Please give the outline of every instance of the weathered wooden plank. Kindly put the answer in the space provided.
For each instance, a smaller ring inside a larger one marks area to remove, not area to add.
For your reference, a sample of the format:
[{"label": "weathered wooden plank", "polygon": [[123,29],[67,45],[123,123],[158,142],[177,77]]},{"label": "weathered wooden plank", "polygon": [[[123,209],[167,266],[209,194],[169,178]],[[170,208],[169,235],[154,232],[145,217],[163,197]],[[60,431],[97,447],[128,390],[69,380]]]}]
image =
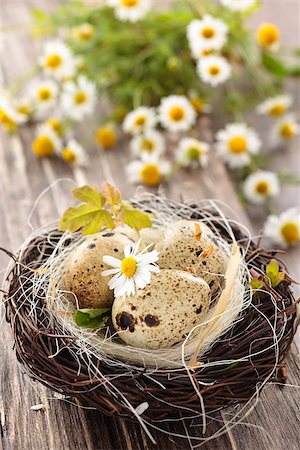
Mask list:
[{"label": "weathered wooden plank", "polygon": [[[6,325],[1,330],[1,337],[4,344],[0,348],[0,359],[2,363],[0,367],[0,380],[2,396],[0,402],[1,422],[1,444],[4,449],[39,449],[52,450],[77,448],[82,449],[123,449],[154,448],[138,426],[115,419],[104,417],[97,412],[84,410],[57,400],[51,400],[52,394],[39,384],[29,383],[28,378],[23,376],[12,351],[12,336]],[[135,190],[127,184],[123,168],[128,160],[125,141],[120,143],[117,150],[109,152],[102,152],[94,145],[92,159],[93,163],[88,171],[79,169],[73,171],[57,161],[37,161],[30,151],[32,131],[25,131],[20,138],[9,139],[1,135],[0,157],[1,161],[0,175],[2,181],[0,190],[1,200],[1,243],[15,250],[30,231],[26,223],[27,217],[33,203],[41,191],[58,178],[68,177],[79,183],[87,182],[100,184],[105,178],[109,178],[129,196]],[[296,448],[299,434],[296,425],[296,415],[300,397],[297,392],[288,393],[287,388],[281,393],[277,387],[270,387],[252,415],[245,420],[246,424],[240,426],[229,434],[207,444],[204,448],[270,449],[271,444],[273,449],[283,449],[288,441],[290,449]],[[201,177],[201,184],[198,175],[183,172],[177,175],[173,183],[165,188],[167,195],[177,199],[182,195],[187,199],[216,197],[230,204],[243,222],[247,224],[247,219],[237,200],[236,196],[222,164],[213,156],[208,169]],[[10,53],[2,68],[6,81],[11,80],[24,71],[33,61],[37,46],[27,45],[22,33],[9,37]],[[40,202],[33,217],[36,225],[45,224],[60,214],[68,201],[67,184],[56,185]],[[2,2],[1,7],[6,23],[13,22],[17,16],[19,21],[27,21],[29,17],[28,2]],[[154,433],[159,449],[192,448],[188,441]],[[295,357],[290,358],[291,383],[297,383],[297,369],[299,371],[299,360]],[[32,412],[29,407],[38,403],[44,403],[48,408],[44,411]],[[250,425],[264,426],[273,437],[274,445],[264,432]],[[174,433],[185,433],[184,427],[177,425],[169,429]],[[274,411],[280,402],[281,416],[274,415]],[[49,4],[37,0],[31,4],[40,6]],[[194,427],[192,435],[201,436],[200,430]],[[278,427],[278,421],[284,416],[284,427]],[[7,260],[1,255],[1,268]]]}]

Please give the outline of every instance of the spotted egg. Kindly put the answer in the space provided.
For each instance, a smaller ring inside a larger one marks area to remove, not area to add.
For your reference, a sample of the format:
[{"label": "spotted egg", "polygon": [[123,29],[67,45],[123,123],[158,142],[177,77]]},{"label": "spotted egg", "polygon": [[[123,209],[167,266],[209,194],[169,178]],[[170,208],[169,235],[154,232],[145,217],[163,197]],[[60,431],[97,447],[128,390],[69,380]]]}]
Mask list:
[{"label": "spotted egg", "polygon": [[120,259],[124,258],[124,247],[132,242],[127,236],[113,230],[108,230],[103,232],[88,236],[80,245],[71,252],[66,262],[62,275],[61,283],[64,290],[71,292],[76,295],[69,295],[69,298],[75,302],[77,298],[79,308],[95,308],[110,307],[114,298],[113,291],[109,289],[108,282],[111,277],[104,277],[101,275],[102,271],[111,268],[103,262],[103,255],[110,255]]},{"label": "spotted egg", "polygon": [[199,222],[184,220],[180,220],[168,226],[155,247],[159,252],[159,267],[165,269],[176,269],[192,271],[205,280],[209,285],[213,292],[217,289],[225,271],[227,258],[223,250],[219,247],[214,235],[208,226],[203,223]]},{"label": "spotted egg", "polygon": [[112,309],[112,318],[113,324],[121,339],[129,345],[141,348],[156,349],[170,347],[177,343],[181,342],[193,327],[202,322],[208,310],[210,303],[210,289],[208,285],[202,278],[196,277],[187,272],[166,269],[152,275],[151,282],[142,290],[138,290],[135,295],[118,297],[114,301]]}]

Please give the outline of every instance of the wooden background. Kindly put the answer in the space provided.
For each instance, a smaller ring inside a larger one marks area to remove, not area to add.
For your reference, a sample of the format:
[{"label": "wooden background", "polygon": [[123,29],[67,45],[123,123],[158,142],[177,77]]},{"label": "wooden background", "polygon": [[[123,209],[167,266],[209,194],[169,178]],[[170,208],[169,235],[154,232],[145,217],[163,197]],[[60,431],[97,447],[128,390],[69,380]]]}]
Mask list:
[{"label": "wooden background", "polygon": [[[13,349],[13,342],[9,327],[1,321],[0,370],[0,450],[74,450],[160,449],[193,449],[196,441],[173,438],[153,432],[158,446],[153,446],[138,426],[115,419],[107,418],[96,412],[82,409],[56,399],[50,391],[38,384],[32,383],[17,364]],[[55,160],[37,160],[31,152],[32,131],[24,130],[21,135],[10,138],[2,132],[0,136],[0,245],[15,251],[31,230],[27,220],[37,196],[48,186],[61,177],[65,180],[56,184],[40,199],[32,216],[33,227],[44,225],[58,218],[70,201],[69,191],[73,184],[94,183],[100,185],[105,178],[114,183],[129,197],[135,190],[127,184],[123,169],[127,161],[126,141],[120,142],[116,151],[102,152],[93,147],[92,163],[88,170],[72,169]],[[300,394],[299,388],[287,386],[283,389],[277,386],[270,386],[265,389],[255,410],[238,426],[227,434],[202,447],[206,449],[258,450],[295,450],[299,448],[300,432],[299,414]],[[220,161],[212,154],[208,170],[200,176],[180,173],[165,190],[170,197],[178,199],[182,196],[186,199],[217,198],[227,203],[235,212],[238,219],[258,234],[264,217],[260,210],[244,211],[241,207],[226,171]],[[32,42],[25,27],[18,26],[7,35],[0,56],[0,84],[4,87],[26,73],[33,63],[40,47],[41,42]],[[299,23],[300,5],[299,0],[266,0],[261,11],[251,19],[251,25],[255,26],[262,20],[274,21],[281,27],[283,44],[299,45]],[[59,0],[1,0],[0,5],[1,26],[29,23],[31,7],[53,8]],[[283,150],[273,155],[272,168],[299,170],[300,163],[299,142],[295,141],[292,148]],[[294,346],[288,361],[289,381],[291,385],[299,385],[300,363],[298,349]],[[286,187],[280,199],[280,208],[299,204],[299,188]],[[299,267],[299,249],[294,249],[285,256],[292,274],[300,280]],[[202,138],[211,140],[208,123],[202,122]],[[169,429],[174,433],[187,434],[180,424]],[[42,411],[31,411],[30,406],[42,403],[47,407]],[[266,124],[253,118],[255,124],[264,135]],[[299,108],[299,90],[292,84],[291,88]],[[1,253],[0,266],[4,271],[8,261]],[[201,438],[201,431],[196,428],[188,432]],[[219,419],[226,423],[226,417],[224,413]],[[90,130],[85,129],[85,137]],[[211,425],[210,431],[215,430]]]}]

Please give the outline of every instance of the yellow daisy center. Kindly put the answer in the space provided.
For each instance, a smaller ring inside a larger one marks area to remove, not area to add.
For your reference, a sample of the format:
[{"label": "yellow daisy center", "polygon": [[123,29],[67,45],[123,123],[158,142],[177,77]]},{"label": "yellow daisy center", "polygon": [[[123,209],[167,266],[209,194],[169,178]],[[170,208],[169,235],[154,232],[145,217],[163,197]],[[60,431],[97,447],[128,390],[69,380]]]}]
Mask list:
[{"label": "yellow daisy center", "polygon": [[138,5],[140,0],[121,0],[121,4],[124,8],[125,7],[129,8],[134,7]]},{"label": "yellow daisy center", "polygon": [[144,139],[142,142],[142,146],[141,144],[142,150],[143,150],[150,153],[154,150],[154,145],[153,141],[152,141],[149,139]]},{"label": "yellow daisy center", "polygon": [[42,101],[46,101],[52,98],[52,94],[50,90],[46,87],[43,87],[38,90],[38,98]]},{"label": "yellow daisy center", "polygon": [[189,147],[187,154],[189,159],[193,161],[197,161],[199,159],[200,153],[201,153],[199,149],[195,147],[191,147],[190,149]]},{"label": "yellow daisy center", "polygon": [[52,69],[55,69],[59,67],[62,63],[62,59],[60,55],[56,54],[52,54],[48,56],[46,62],[46,66]]},{"label": "yellow daisy center", "polygon": [[4,109],[0,109],[0,122],[10,131],[12,131],[16,126],[16,124],[14,120],[8,115]]},{"label": "yellow daisy center", "polygon": [[299,228],[297,224],[293,222],[287,222],[282,226],[280,231],[286,242],[290,245],[295,244],[300,239]]},{"label": "yellow daisy center", "polygon": [[62,155],[62,159],[67,162],[69,163],[73,163],[76,162],[77,158],[76,154],[74,152],[71,148],[67,147],[63,149]]},{"label": "yellow daisy center", "polygon": [[262,47],[269,47],[271,46],[279,40],[280,34],[278,29],[275,25],[270,23],[265,23],[267,24],[262,24],[259,28],[257,32],[257,39],[259,43]]},{"label": "yellow daisy center", "polygon": [[24,115],[28,115],[30,111],[30,108],[26,105],[21,105],[17,108],[17,112],[20,114]]},{"label": "yellow daisy center", "polygon": [[202,29],[201,33],[202,37],[207,38],[205,39],[210,39],[215,36],[215,30],[213,28],[209,27],[206,27]]},{"label": "yellow daisy center", "polygon": [[184,117],[185,113],[183,108],[179,106],[175,106],[171,108],[169,112],[170,118],[174,121],[181,121]]},{"label": "yellow daisy center", "polygon": [[135,259],[136,258],[129,256],[131,257],[124,258],[121,263],[121,270],[124,275],[129,278],[132,278],[134,275],[136,271],[137,267],[137,263]]},{"label": "yellow daisy center", "polygon": [[159,184],[161,178],[158,166],[156,164],[148,163],[142,168],[141,172],[141,176],[142,180],[146,185],[151,186],[155,186]]},{"label": "yellow daisy center", "polygon": [[76,29],[76,33],[78,37],[82,40],[88,40],[92,38],[94,34],[94,28],[92,25],[88,24],[84,24]]},{"label": "yellow daisy center", "polygon": [[261,194],[262,195],[267,195],[269,190],[269,185],[266,181],[262,180],[256,184],[256,189],[257,193]]},{"label": "yellow daisy center", "polygon": [[47,157],[53,154],[55,149],[54,145],[51,139],[46,135],[39,135],[33,142],[32,146],[34,154],[39,157]]},{"label": "yellow daisy center", "polygon": [[274,105],[270,110],[270,114],[273,116],[279,116],[286,112],[286,106],[282,104],[276,104],[278,105]]},{"label": "yellow daisy center", "polygon": [[210,75],[215,76],[219,75],[220,72],[220,68],[217,66],[211,66],[210,68],[209,66],[209,71]]},{"label": "yellow daisy center", "polygon": [[75,94],[74,99],[76,104],[82,104],[86,102],[87,98],[87,96],[85,92],[83,91],[77,91]]},{"label": "yellow daisy center", "polygon": [[294,128],[292,124],[287,122],[288,123],[283,124],[280,130],[280,133],[283,138],[288,139],[292,138],[294,135]]},{"label": "yellow daisy center", "polygon": [[117,140],[115,131],[113,129],[106,127],[101,127],[97,130],[96,134],[96,138],[98,142],[102,147],[107,149],[113,147],[111,146],[115,145],[116,141]]},{"label": "yellow daisy center", "polygon": [[247,151],[247,142],[244,136],[235,136],[230,139],[229,142],[228,141],[230,151],[235,154],[239,154],[243,153]]},{"label": "yellow daisy center", "polygon": [[46,123],[59,135],[62,135],[63,131],[62,125],[60,121],[59,120],[54,118],[49,118]]},{"label": "yellow daisy center", "polygon": [[136,117],[135,121],[135,125],[142,126],[144,125],[146,121],[146,117],[142,115],[137,117]]}]

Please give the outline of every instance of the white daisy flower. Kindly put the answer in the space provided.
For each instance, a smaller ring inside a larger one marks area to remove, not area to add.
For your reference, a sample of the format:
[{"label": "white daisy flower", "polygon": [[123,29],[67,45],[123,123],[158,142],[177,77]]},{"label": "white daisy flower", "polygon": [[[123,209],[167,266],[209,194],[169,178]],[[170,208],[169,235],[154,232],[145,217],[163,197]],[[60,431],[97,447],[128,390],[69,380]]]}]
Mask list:
[{"label": "white daisy flower", "polygon": [[91,40],[94,36],[95,32],[95,30],[94,26],[89,23],[84,23],[78,26],[77,26],[72,29],[72,36],[76,39],[80,41],[87,41]]},{"label": "white daisy flower", "polygon": [[220,155],[227,164],[233,169],[243,167],[248,165],[250,161],[250,155],[259,153],[261,142],[255,131],[250,127],[242,123],[233,123],[231,124],[227,124],[225,128],[217,132],[216,137],[216,147]]},{"label": "white daisy flower", "polygon": [[36,82],[31,86],[30,91],[30,95],[38,110],[42,112],[45,111],[54,106],[58,95],[58,87],[56,83],[51,80],[44,81],[40,81]]},{"label": "white daisy flower", "polygon": [[198,75],[202,81],[211,85],[216,86],[225,82],[230,78],[232,70],[231,64],[227,61],[224,57],[216,55],[209,55],[204,58],[202,58],[198,61],[197,66]]},{"label": "white daisy flower", "polygon": [[39,59],[39,63],[46,73],[55,77],[59,79],[66,79],[70,78],[74,75],[75,71],[75,61],[73,56],[68,46],[67,46],[62,42],[58,40],[50,41],[45,44],[42,55]]},{"label": "white daisy flower", "polygon": [[269,115],[273,117],[277,117],[281,116],[286,113],[287,109],[292,105],[293,101],[293,99],[291,95],[279,95],[272,97],[268,98],[260,104],[258,105],[256,109],[257,113],[267,115]]},{"label": "white daisy flower", "polygon": [[240,11],[238,12],[244,11],[248,9],[257,3],[257,0],[220,0],[222,5],[234,11]]},{"label": "white daisy flower", "polygon": [[66,115],[72,119],[78,121],[82,119],[87,115],[91,115],[94,110],[95,103],[96,99],[96,89],[95,84],[89,80],[84,76],[82,75],[78,77],[77,82],[69,82],[65,84],[64,91],[62,95],[61,102],[62,108]]},{"label": "white daisy flower", "polygon": [[33,114],[34,108],[33,101],[32,103],[31,99],[24,97],[25,98],[18,99],[16,100],[15,107],[16,112],[24,118],[24,120],[27,120],[29,116],[30,116]]},{"label": "white daisy flower", "polygon": [[32,149],[34,154],[38,157],[48,157],[54,154],[59,154],[62,146],[61,141],[57,135],[51,127],[45,124],[39,128],[35,138],[32,144]]},{"label": "white daisy flower", "polygon": [[300,133],[300,127],[295,118],[295,114],[291,113],[286,115],[281,118],[275,123],[271,132],[271,140],[273,145],[277,145],[283,142],[287,142]]},{"label": "white daisy flower", "polygon": [[261,170],[256,172],[249,175],[245,180],[243,188],[244,194],[247,200],[254,204],[260,205],[264,203],[268,198],[276,197],[279,193],[280,188],[279,183],[278,176],[274,173],[267,171],[263,171]]},{"label": "white daisy flower", "polygon": [[165,142],[162,134],[155,130],[145,130],[145,133],[136,136],[132,139],[130,143],[130,147],[131,151],[134,156],[139,156],[143,153],[155,154],[159,156],[165,151]]},{"label": "white daisy flower", "polygon": [[291,208],[278,215],[270,215],[267,219],[264,228],[264,235],[269,238],[275,243],[279,245],[284,248],[297,244],[300,240],[300,210],[296,208]]},{"label": "white daisy flower", "polygon": [[103,256],[103,262],[114,268],[102,271],[102,276],[106,276],[113,275],[113,276],[108,283],[110,289],[114,290],[115,298],[124,295],[130,296],[135,294],[136,289],[143,289],[151,280],[151,273],[158,273],[160,270],[156,263],[158,259],[159,254],[157,250],[147,252],[148,249],[154,245],[152,243],[146,247],[138,254],[138,249],[141,241],[141,237],[137,243],[125,246],[124,251],[124,258],[120,260],[109,255]]},{"label": "white daisy flower", "polygon": [[176,161],[181,165],[185,167],[189,166],[193,168],[201,167],[205,167],[208,162],[208,157],[209,145],[197,139],[188,137],[183,139],[179,142],[179,146],[176,153]]},{"label": "white daisy flower", "polygon": [[88,162],[87,154],[86,153],[82,146],[76,141],[73,139],[68,141],[66,146],[64,147],[62,151],[61,156],[63,160],[71,165],[80,166],[86,166]]},{"label": "white daisy flower", "polygon": [[217,54],[216,50],[210,49],[203,47],[202,42],[200,41],[198,41],[194,40],[196,41],[191,41],[189,44],[190,48],[193,58],[197,60],[211,55]]},{"label": "white daisy flower", "polygon": [[136,160],[131,162],[127,165],[126,170],[128,177],[130,183],[137,184],[144,184],[153,187],[159,185],[161,181],[170,174],[172,166],[170,162],[166,160],[159,159],[157,155],[153,154],[149,154],[143,153],[141,160]]},{"label": "white daisy flower", "polygon": [[11,132],[15,130],[18,125],[22,123],[26,120],[26,117],[15,109],[7,97],[3,96],[4,97],[0,97],[0,121],[7,131]]},{"label": "white daisy flower", "polygon": [[139,20],[143,19],[150,9],[151,3],[147,0],[108,0],[109,5],[115,8],[115,15],[119,20],[126,21],[135,22]]},{"label": "white daisy flower", "polygon": [[185,96],[179,95],[172,95],[162,99],[159,108],[159,119],[162,126],[167,129],[171,131],[184,131],[188,130],[195,124],[196,118],[196,112],[191,103]]},{"label": "white daisy flower", "polygon": [[221,20],[210,15],[206,14],[201,20],[194,20],[188,25],[187,32],[189,43],[198,42],[204,49],[213,50],[220,50],[225,44],[227,40],[228,27],[225,22]]},{"label": "white daisy flower", "polygon": [[127,133],[132,135],[136,135],[144,131],[155,127],[157,120],[154,108],[146,107],[142,106],[128,113],[125,118],[123,122],[123,130]]}]

